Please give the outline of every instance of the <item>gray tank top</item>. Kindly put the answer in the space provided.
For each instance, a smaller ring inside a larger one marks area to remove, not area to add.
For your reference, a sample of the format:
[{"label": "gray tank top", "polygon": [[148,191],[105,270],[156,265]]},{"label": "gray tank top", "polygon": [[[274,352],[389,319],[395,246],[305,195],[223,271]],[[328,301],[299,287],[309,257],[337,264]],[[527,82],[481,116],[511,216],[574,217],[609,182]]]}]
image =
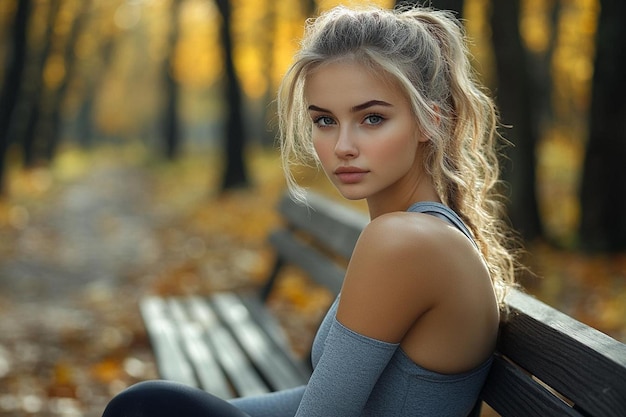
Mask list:
[{"label": "gray tank top", "polygon": [[[293,389],[258,396],[231,400],[232,403],[253,417],[329,417],[362,417],[467,416],[477,411],[474,407],[491,365],[492,357],[471,371],[458,374],[441,374],[424,368],[414,363],[402,350],[399,345],[373,339],[350,330],[336,320],[339,295],[327,313],[316,335],[312,350],[313,375],[307,385]],[[421,202],[410,206],[409,211],[431,214],[441,218],[458,228],[475,244],[469,230],[456,213],[442,204],[430,202]]]},{"label": "gray tank top", "polygon": [[[349,403],[360,396],[365,398],[363,408],[355,414],[327,414],[387,417],[396,416],[467,416],[472,410],[489,371],[492,362],[491,358],[473,370],[459,374],[442,374],[428,370],[414,363],[402,350],[398,345],[375,340],[351,331],[335,320],[339,297],[337,297],[320,326],[313,345],[312,360],[315,367],[324,366],[329,373],[358,372],[359,376],[358,383],[352,383],[341,396],[344,402]],[[432,202],[419,202],[411,206],[408,211],[434,215],[453,225],[461,231],[476,245],[469,230],[456,213],[444,205]],[[347,344],[350,348],[333,349],[335,345]],[[340,356],[328,359],[329,354]],[[334,380],[333,376],[329,375],[327,380]]]}]

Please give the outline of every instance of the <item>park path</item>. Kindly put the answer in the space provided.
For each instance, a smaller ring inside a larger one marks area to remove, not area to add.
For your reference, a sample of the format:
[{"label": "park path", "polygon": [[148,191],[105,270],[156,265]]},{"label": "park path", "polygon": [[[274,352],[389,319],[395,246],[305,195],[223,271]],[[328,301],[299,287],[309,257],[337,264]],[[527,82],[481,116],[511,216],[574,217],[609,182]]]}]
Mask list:
[{"label": "park path", "polygon": [[39,416],[98,417],[113,394],[136,382],[157,377],[152,351],[138,309],[138,298],[149,293],[170,294],[192,293],[198,294],[253,285],[265,277],[273,256],[264,246],[267,229],[275,225],[274,200],[283,185],[274,158],[262,163],[259,175],[264,186],[238,192],[209,196],[213,179],[204,158],[187,158],[184,163],[162,164],[147,160],[143,153],[138,156],[118,155],[121,151],[73,152],[53,170],[40,169],[20,176],[9,201],[0,201],[0,417]]},{"label": "park path", "polygon": [[0,416],[98,416],[111,393],[133,381],[155,376],[149,345],[143,333],[136,306],[138,295],[145,290],[145,278],[161,254],[158,237],[159,217],[153,208],[151,177],[139,167],[109,160],[95,165],[78,177],[53,189],[40,199],[27,201],[12,208],[15,217],[21,218],[18,228],[5,227],[0,230],[4,251],[0,260]]},{"label": "park path", "polygon": [[11,292],[13,300],[27,303],[32,302],[50,301],[55,303],[73,293],[85,291],[89,286],[101,283],[112,284],[134,268],[140,268],[154,260],[157,250],[153,233],[153,213],[150,209],[150,186],[148,177],[138,169],[131,167],[106,166],[95,168],[77,181],[59,190],[48,201],[28,211],[28,225],[17,235],[14,244],[15,258],[3,262],[0,268],[0,285],[3,291]]},{"label": "park path", "polygon": [[[283,186],[275,159],[255,163],[260,187],[224,198],[207,200],[211,180],[205,181],[207,161],[188,163],[177,168],[148,168],[142,162],[109,156],[91,159],[78,174],[59,180],[44,169],[19,186],[46,189],[32,192],[18,190],[9,202],[0,202],[0,417],[98,417],[110,396],[131,383],[157,377],[153,356],[137,307],[139,297],[147,293],[198,293],[259,283],[265,276],[272,256],[263,245],[267,230],[275,225],[274,203]],[[536,246],[532,255],[542,277],[533,290],[551,304],[608,333],[625,340],[626,255],[587,257]],[[283,291],[297,306],[296,310],[279,305],[279,311],[293,340],[307,347],[314,328],[306,321],[319,306],[308,287],[289,280]]]}]

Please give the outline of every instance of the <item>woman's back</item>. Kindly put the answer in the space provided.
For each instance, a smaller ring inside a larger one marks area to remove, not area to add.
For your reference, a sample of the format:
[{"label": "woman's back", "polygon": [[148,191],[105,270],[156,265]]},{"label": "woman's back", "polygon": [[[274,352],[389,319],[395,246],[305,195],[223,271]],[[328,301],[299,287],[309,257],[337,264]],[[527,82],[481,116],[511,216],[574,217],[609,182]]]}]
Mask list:
[{"label": "woman's back", "polygon": [[[441,241],[447,243],[447,272],[461,278],[450,280],[450,285],[461,284],[457,280],[467,278],[469,285],[458,285],[453,294],[441,294],[443,305],[436,305],[417,319],[409,332],[399,343],[391,343],[365,336],[342,325],[336,318],[339,298],[333,304],[316,335],[311,358],[316,368],[320,362],[330,387],[319,387],[333,392],[327,398],[359,398],[361,392],[370,393],[360,415],[369,416],[467,415],[473,406],[491,365],[491,353],[497,332],[498,311],[493,292],[489,290],[489,277],[471,241],[455,227],[432,216],[412,213],[399,213],[403,222],[417,221],[423,235],[425,225],[434,228]],[[332,382],[342,379],[341,373],[356,373],[361,378],[353,378],[347,392],[337,394]],[[393,285],[393,277],[398,265],[388,265],[390,277],[389,285]],[[434,210],[459,218],[447,208],[439,205]],[[483,298],[476,308],[475,300],[469,300],[465,296]],[[472,289],[482,281],[487,281],[482,290]],[[340,404],[325,404],[339,410]],[[449,320],[459,320],[459,325],[451,324]],[[378,374],[375,370],[379,365],[383,368]],[[469,267],[460,268],[461,263]],[[454,256],[457,251],[462,256]]]}]

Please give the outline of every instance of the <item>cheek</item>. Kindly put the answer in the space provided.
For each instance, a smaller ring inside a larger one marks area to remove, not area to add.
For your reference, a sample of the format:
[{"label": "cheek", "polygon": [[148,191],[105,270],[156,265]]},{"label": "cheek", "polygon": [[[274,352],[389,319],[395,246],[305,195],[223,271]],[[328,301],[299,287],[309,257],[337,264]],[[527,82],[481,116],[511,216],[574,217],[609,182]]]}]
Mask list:
[{"label": "cheek", "polygon": [[319,162],[324,168],[329,161],[330,156],[332,153],[332,148],[330,142],[326,141],[313,139],[313,145],[317,158]]},{"label": "cheek", "polygon": [[394,161],[398,166],[403,165],[410,165],[414,163],[417,154],[418,142],[417,140],[411,137],[407,137],[406,135],[398,135],[398,136],[391,138],[383,143],[381,142],[373,153],[380,156],[380,158],[386,161]]}]

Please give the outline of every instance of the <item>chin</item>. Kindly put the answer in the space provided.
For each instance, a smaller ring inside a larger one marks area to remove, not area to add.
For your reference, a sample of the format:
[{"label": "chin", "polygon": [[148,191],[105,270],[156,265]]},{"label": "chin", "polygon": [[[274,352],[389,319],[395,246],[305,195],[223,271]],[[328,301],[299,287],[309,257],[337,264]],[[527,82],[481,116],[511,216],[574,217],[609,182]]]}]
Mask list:
[{"label": "chin", "polygon": [[340,187],[338,190],[339,192],[345,199],[353,201],[361,200],[367,198],[367,197],[368,196],[361,192],[356,192],[353,190],[342,190]]},{"label": "chin", "polygon": [[365,199],[367,197],[359,196],[348,196],[344,195],[344,198],[348,199],[346,200],[356,201]]}]

